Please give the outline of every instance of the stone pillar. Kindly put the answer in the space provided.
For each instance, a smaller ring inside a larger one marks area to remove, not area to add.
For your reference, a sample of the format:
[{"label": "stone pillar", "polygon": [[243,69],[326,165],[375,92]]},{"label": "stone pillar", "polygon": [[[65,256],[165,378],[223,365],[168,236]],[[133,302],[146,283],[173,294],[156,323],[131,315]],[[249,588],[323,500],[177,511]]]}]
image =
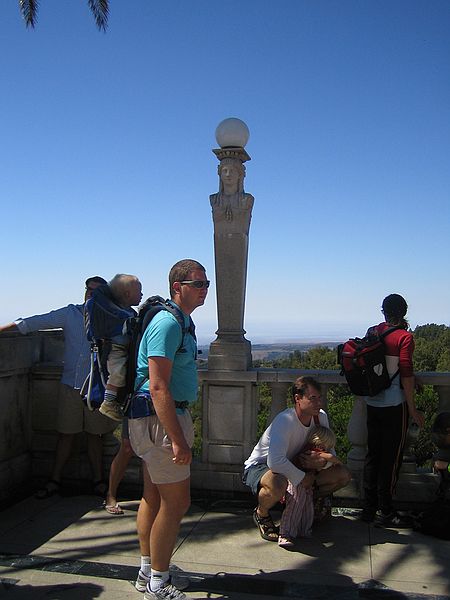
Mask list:
[{"label": "stone pillar", "polygon": [[209,371],[245,371],[251,367],[251,343],[244,338],[245,331],[243,327],[247,271],[248,239],[251,216],[254,199],[251,195],[244,192],[243,182],[245,175],[244,162],[251,160],[244,147],[248,139],[248,127],[238,119],[227,119],[217,126],[216,138],[221,148],[212,150],[220,161],[218,168],[219,178],[219,192],[210,196],[214,226],[215,267],[218,322],[217,338],[210,346],[208,365]]},{"label": "stone pillar", "polygon": [[362,397],[355,396],[353,408],[347,429],[347,435],[352,447],[347,456],[347,465],[352,472],[358,472],[362,473],[364,467],[364,463],[367,451],[367,426],[366,422],[367,414],[366,404]]},{"label": "stone pillar", "polygon": [[438,414],[445,412],[450,412],[450,386],[446,385],[436,385],[435,388],[438,394],[439,400]]},{"label": "stone pillar", "polygon": [[272,397],[271,408],[269,418],[267,425],[271,423],[277,414],[286,409],[287,405],[287,398],[288,390],[291,384],[280,382],[270,382],[269,386],[271,390]]}]

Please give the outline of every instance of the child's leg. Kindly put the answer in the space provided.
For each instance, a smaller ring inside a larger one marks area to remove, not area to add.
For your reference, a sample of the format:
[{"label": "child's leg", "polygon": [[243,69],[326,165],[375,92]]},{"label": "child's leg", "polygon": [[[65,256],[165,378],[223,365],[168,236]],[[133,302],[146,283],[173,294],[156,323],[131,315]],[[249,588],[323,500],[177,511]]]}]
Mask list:
[{"label": "child's leg", "polygon": [[301,513],[298,525],[298,535],[302,537],[310,537],[314,518],[314,507],[313,492],[311,488],[307,489],[302,488],[302,494],[304,499],[303,504],[303,509]]},{"label": "child's leg", "polygon": [[123,413],[120,405],[117,401],[117,393],[119,388],[125,386],[127,354],[127,346],[117,344],[113,344],[107,361],[107,366],[109,375],[104,396],[104,400],[99,410],[103,414],[116,421],[121,421],[123,417]]},{"label": "child's leg", "polygon": [[293,486],[289,483],[286,495],[286,507],[282,514],[280,525],[280,537],[296,538],[298,534],[298,527],[300,520],[304,502],[304,488],[300,484],[297,486]]},{"label": "child's leg", "polygon": [[110,392],[117,392],[118,389],[126,385],[126,367],[128,356],[128,346],[126,345],[113,343],[107,361],[108,377],[108,381],[105,389]]}]

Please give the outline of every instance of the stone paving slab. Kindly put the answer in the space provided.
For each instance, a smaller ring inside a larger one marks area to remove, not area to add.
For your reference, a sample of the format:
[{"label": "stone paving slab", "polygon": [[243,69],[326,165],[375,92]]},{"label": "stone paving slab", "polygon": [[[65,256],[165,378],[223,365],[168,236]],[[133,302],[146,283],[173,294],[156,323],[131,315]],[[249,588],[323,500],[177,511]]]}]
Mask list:
[{"label": "stone paving slab", "polygon": [[[411,599],[447,599],[450,591],[450,543],[421,535],[410,530],[397,531],[374,528],[340,511],[316,528],[312,539],[300,539],[292,552],[261,539],[251,517],[251,508],[226,502],[210,504],[200,502],[192,507],[182,524],[173,559],[190,576],[189,598],[265,599],[284,598],[358,600]],[[101,598],[115,599],[142,598],[132,585],[140,561],[135,525],[138,501],[123,503],[124,516],[111,516],[102,508],[99,499],[92,496],[54,497],[43,501],[31,498],[0,514],[0,597],[9,600],[16,600],[33,593],[33,600],[54,599],[63,600]]]}]

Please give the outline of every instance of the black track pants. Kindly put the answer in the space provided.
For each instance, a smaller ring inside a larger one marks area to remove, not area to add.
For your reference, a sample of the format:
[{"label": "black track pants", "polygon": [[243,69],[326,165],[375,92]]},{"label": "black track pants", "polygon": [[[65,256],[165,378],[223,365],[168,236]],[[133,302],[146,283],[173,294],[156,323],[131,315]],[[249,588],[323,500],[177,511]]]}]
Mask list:
[{"label": "black track pants", "polygon": [[380,509],[386,514],[392,511],[392,500],[402,461],[408,423],[408,412],[407,405],[405,402],[397,406],[389,407],[379,407],[367,406],[368,450],[365,462],[363,479],[365,498],[364,504],[367,509]]}]

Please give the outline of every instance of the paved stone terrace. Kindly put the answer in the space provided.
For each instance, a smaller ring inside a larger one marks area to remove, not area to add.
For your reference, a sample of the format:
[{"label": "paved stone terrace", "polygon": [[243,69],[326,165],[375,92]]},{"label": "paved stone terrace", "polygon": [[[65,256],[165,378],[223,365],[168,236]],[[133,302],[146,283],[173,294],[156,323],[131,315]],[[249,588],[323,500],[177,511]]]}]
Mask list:
[{"label": "paved stone terrace", "polygon": [[[190,576],[189,597],[194,599],[265,600],[280,598],[324,600],[333,599],[413,599],[434,600],[450,597],[450,542],[442,541],[408,530],[401,531],[377,529],[357,520],[344,509],[334,509],[334,517],[316,527],[314,538],[300,541],[294,551],[288,551],[261,539],[252,521],[250,504],[231,500],[209,501],[197,498],[183,522],[173,561]],[[104,511],[98,498],[85,495],[68,497],[57,496],[41,501],[31,497],[0,513],[0,597],[5,600],[90,600],[96,598],[112,600],[139,600],[143,596],[132,587],[140,560],[135,529],[137,501],[123,502],[124,516],[111,516]]]}]

